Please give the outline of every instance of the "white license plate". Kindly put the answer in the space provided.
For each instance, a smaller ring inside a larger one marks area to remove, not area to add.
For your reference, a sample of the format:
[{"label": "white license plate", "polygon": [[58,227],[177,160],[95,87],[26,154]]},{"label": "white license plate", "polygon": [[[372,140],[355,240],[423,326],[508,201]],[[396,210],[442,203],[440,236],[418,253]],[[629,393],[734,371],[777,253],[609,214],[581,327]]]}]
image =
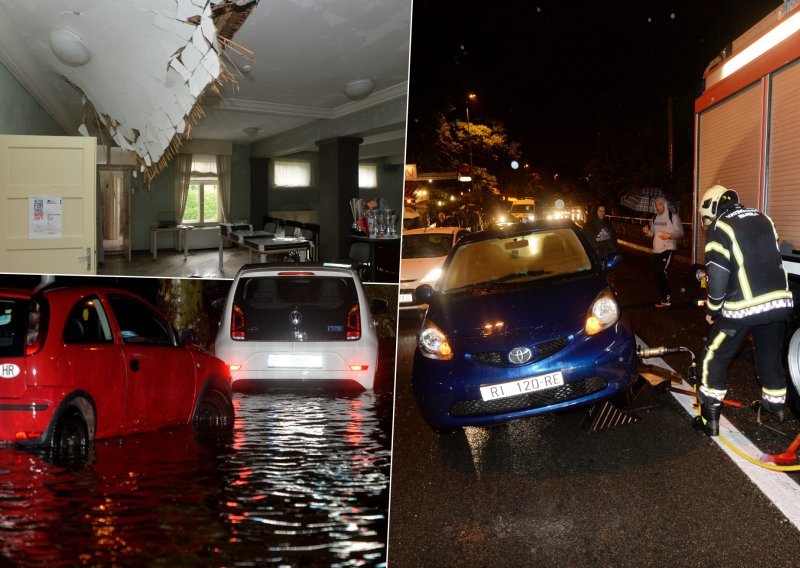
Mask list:
[{"label": "white license plate", "polygon": [[401,304],[404,303],[412,303],[413,299],[413,298],[412,294],[408,294],[402,293],[399,296],[399,300]]},{"label": "white license plate", "polygon": [[268,358],[268,366],[279,368],[322,368],[322,357],[314,355],[301,355],[279,354],[270,354]]},{"label": "white license plate", "polygon": [[523,395],[530,392],[539,391],[563,385],[564,381],[561,371],[557,371],[552,373],[531,377],[515,381],[480,387],[482,398],[484,401],[493,400],[513,396]]}]

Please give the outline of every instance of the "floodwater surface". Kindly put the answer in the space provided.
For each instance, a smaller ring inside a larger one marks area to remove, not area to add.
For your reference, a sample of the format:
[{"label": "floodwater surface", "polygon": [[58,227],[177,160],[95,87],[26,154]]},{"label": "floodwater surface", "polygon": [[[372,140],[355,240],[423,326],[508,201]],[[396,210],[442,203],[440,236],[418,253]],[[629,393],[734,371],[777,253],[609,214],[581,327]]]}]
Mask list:
[{"label": "floodwater surface", "polygon": [[97,442],[87,463],[55,466],[42,455],[12,447],[0,447],[0,565],[164,565],[168,566],[293,565],[357,566],[382,564],[385,560],[389,486],[392,392],[369,392],[347,395],[318,392],[269,391],[252,394],[235,394],[236,421],[232,432],[222,437],[195,432],[191,427]]}]

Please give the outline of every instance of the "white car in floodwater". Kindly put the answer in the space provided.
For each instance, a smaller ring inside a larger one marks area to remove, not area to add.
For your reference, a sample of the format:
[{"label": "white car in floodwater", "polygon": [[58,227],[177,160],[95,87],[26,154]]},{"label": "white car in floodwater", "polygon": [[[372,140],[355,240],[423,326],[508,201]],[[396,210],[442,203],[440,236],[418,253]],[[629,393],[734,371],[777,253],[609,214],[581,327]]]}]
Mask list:
[{"label": "white car in floodwater", "polygon": [[384,299],[374,299],[370,305],[359,277],[350,266],[297,263],[246,265],[236,275],[227,298],[215,344],[215,354],[230,367],[234,391],[264,385],[348,386],[357,385],[364,389],[373,389],[378,360],[378,339],[372,315],[386,311],[388,304]]}]

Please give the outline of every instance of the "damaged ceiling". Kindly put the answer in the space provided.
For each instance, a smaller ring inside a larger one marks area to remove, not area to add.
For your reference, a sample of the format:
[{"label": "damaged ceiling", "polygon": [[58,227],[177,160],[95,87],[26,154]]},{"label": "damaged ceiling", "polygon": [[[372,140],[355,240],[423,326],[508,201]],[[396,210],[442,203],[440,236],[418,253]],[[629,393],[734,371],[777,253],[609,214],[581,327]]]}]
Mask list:
[{"label": "damaged ceiling", "polygon": [[[254,142],[318,121],[334,121],[373,106],[406,98],[411,2],[392,0],[357,2],[345,0],[291,0],[277,3],[252,0],[49,0],[43,2],[0,1],[0,60],[68,134],[97,134],[100,142],[135,151],[145,172],[156,173],[177,149],[185,135],[201,139]],[[375,91],[356,101],[343,94],[345,83],[370,79]],[[382,142],[397,125],[374,124]],[[66,54],[60,52],[60,43],[66,43]],[[402,131],[395,134],[402,146]],[[356,133],[369,138],[368,130]]]}]

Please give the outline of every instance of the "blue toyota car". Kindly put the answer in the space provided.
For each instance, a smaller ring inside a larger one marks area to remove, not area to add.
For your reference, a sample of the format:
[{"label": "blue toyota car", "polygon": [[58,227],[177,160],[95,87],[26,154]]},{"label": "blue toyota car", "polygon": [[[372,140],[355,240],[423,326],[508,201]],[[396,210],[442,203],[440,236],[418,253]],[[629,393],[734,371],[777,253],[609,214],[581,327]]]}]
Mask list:
[{"label": "blue toyota car", "polygon": [[618,254],[599,260],[577,226],[571,221],[538,221],[466,236],[449,254],[435,288],[425,285],[418,287],[415,294],[430,305],[418,336],[411,383],[424,418],[434,427],[442,429],[473,425],[488,425],[599,402],[627,393],[638,377],[638,361],[633,331],[608,281],[608,273],[622,262]]}]

